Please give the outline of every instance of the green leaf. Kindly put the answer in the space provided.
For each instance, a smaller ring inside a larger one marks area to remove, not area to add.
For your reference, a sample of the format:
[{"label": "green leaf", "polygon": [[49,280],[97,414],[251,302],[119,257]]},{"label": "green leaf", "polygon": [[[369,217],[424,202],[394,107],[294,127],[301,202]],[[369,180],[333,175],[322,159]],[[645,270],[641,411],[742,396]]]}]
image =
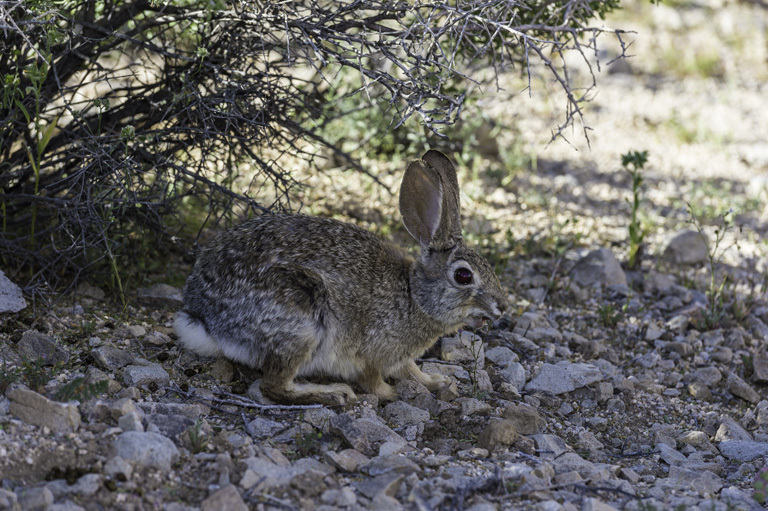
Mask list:
[{"label": "green leaf", "polygon": [[15,102],[24,115],[27,122],[28,124],[31,120],[30,116],[27,110],[19,99],[15,99]]},{"label": "green leaf", "polygon": [[55,128],[56,128],[60,116],[57,116],[55,120],[48,125],[43,133],[41,138],[38,142],[38,155],[41,155],[48,144]]}]

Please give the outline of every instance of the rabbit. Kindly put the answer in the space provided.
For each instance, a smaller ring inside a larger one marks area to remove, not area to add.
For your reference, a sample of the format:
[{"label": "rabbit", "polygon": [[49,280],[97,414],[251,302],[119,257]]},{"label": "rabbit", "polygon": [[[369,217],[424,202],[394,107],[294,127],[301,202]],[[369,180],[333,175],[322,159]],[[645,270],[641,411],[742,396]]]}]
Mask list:
[{"label": "rabbit", "polygon": [[[406,167],[399,196],[399,207],[406,230],[420,244],[420,257],[415,259],[402,249],[364,229],[332,219],[285,213],[264,213],[218,235],[201,252],[183,290],[184,304],[173,325],[183,346],[203,356],[222,356],[262,371],[261,392],[278,403],[338,405],[357,400],[349,381],[385,401],[397,400],[397,392],[384,378],[414,378],[433,392],[452,381],[448,376],[423,373],[414,361],[443,336],[469,325],[476,327],[502,315],[508,307],[507,297],[489,263],[462,241],[458,183],[455,166],[440,151],[430,150]],[[322,384],[297,382],[297,378],[326,376],[342,383]]]}]

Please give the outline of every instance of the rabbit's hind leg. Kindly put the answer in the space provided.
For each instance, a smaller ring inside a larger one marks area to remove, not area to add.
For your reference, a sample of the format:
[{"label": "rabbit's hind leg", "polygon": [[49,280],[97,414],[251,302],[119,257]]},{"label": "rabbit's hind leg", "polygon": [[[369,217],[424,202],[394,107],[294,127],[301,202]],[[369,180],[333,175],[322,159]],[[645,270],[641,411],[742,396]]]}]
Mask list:
[{"label": "rabbit's hind leg", "polygon": [[395,388],[384,381],[381,371],[369,364],[365,368],[358,382],[365,391],[377,395],[382,401],[394,401],[398,399],[398,394]]},{"label": "rabbit's hind leg", "polygon": [[[315,343],[304,339],[283,339],[282,345],[291,345],[294,349],[289,353],[276,353],[266,357],[262,366],[263,378],[261,384],[261,391],[269,398],[277,402],[288,404],[311,404],[318,403],[326,405],[343,405],[356,400],[356,396],[351,387],[344,383],[328,384],[298,383],[294,380],[301,367],[306,364],[313,352]],[[306,349],[295,349],[302,346]]]},{"label": "rabbit's hind leg", "polygon": [[428,374],[423,372],[416,364],[413,360],[409,360],[400,371],[399,377],[403,379],[410,378],[415,380],[421,383],[431,391],[436,391],[446,385],[450,385],[452,383],[452,379],[448,376],[437,374]]}]

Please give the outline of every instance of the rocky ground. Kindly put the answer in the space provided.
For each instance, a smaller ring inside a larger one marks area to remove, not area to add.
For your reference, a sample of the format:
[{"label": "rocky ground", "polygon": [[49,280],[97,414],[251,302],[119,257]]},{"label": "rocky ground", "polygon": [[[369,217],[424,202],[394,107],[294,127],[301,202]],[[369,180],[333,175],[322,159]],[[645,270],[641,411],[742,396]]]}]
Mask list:
[{"label": "rocky ground", "polygon": [[[0,277],[7,312],[0,315],[0,509],[96,510],[187,509],[573,510],[757,510],[768,455],[768,322],[765,190],[768,155],[765,99],[766,10],[751,4],[696,3],[655,6],[639,0],[608,24],[636,29],[635,59],[598,77],[599,93],[587,111],[592,132],[590,149],[575,132],[568,140],[545,144],[560,115],[549,100],[521,95],[486,97],[489,130],[468,141],[486,154],[462,167],[464,221],[468,240],[484,252],[499,271],[514,308],[491,327],[442,339],[420,362],[424,371],[450,375],[455,383],[433,394],[414,382],[398,383],[400,400],[388,404],[366,395],[349,407],[284,407],[266,402],[258,391],[258,374],[221,360],[203,359],[178,348],[170,325],[180,302],[179,290],[162,284],[133,294],[125,312],[99,288],[85,284],[47,313],[21,307],[20,296]],[[306,179],[321,201],[305,200],[313,213],[340,215],[371,227],[396,226],[395,197],[344,174],[345,180],[330,171]],[[648,230],[640,266],[627,269],[630,179],[619,163],[626,150],[650,150],[640,213]],[[713,243],[724,229],[721,214],[733,208],[723,243]],[[395,189],[402,168],[379,175]],[[703,237],[691,222],[691,206],[699,217]],[[397,227],[388,235],[405,240]],[[511,155],[522,167],[510,168]]]}]

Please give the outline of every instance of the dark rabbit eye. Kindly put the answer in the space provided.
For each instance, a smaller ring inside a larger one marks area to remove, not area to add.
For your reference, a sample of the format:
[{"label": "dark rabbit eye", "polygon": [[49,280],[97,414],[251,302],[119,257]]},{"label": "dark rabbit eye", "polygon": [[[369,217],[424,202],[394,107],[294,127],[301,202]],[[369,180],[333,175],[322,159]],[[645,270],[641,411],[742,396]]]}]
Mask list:
[{"label": "dark rabbit eye", "polygon": [[454,280],[459,284],[463,285],[467,285],[471,283],[473,275],[472,271],[466,268],[457,268],[454,273]]}]

